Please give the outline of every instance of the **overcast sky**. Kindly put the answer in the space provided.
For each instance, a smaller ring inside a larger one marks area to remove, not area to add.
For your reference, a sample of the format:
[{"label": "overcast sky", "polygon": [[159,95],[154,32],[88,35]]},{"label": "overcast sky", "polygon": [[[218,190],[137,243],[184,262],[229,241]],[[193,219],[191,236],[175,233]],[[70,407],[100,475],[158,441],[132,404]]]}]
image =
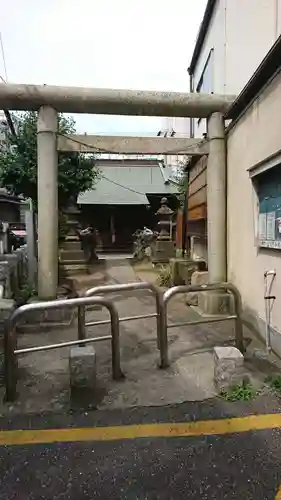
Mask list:
[{"label": "overcast sky", "polygon": [[[189,91],[189,82],[187,70],[193,50],[196,37],[206,4],[206,0],[46,0],[0,0],[0,30],[3,42],[7,71],[8,82],[116,88],[179,91]],[[78,132],[114,134],[156,134],[162,125],[161,118],[75,115]],[[5,77],[5,69],[0,52],[0,76]]]}]

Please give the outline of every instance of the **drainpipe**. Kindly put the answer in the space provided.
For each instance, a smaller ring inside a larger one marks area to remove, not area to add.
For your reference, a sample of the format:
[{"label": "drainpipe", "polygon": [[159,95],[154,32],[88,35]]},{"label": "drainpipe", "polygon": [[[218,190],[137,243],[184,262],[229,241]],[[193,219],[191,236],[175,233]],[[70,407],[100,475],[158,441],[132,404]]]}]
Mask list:
[{"label": "drainpipe", "polygon": [[225,136],[224,119],[222,113],[216,112],[211,115],[208,120],[209,153],[207,169],[207,179],[208,233],[208,259],[209,281],[211,283],[226,281],[226,159]]},{"label": "drainpipe", "polygon": [[40,299],[46,300],[56,298],[57,293],[58,275],[58,187],[57,180],[58,168],[57,145],[56,135],[57,131],[57,112],[51,106],[43,106],[39,109],[37,127],[37,144],[38,166],[38,294]]}]

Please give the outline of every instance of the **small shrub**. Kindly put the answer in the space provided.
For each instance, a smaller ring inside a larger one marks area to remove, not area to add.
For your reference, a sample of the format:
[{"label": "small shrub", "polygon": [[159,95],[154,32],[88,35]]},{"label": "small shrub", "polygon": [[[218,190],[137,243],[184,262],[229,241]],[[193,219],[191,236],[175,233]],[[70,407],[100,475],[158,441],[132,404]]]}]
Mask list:
[{"label": "small shrub", "polygon": [[23,286],[22,287],[19,292],[18,302],[21,304],[25,304],[30,298],[36,296],[36,292],[35,288],[34,288],[28,284],[27,284]]},{"label": "small shrub", "polygon": [[266,383],[275,391],[279,393],[281,393],[281,375],[271,375],[267,377],[266,376],[265,383]]},{"label": "small shrub", "polygon": [[171,268],[168,264],[167,266],[161,266],[157,279],[157,283],[159,286],[163,286],[168,287],[171,285]]},{"label": "small shrub", "polygon": [[231,402],[240,401],[248,401],[254,399],[257,394],[257,392],[250,383],[243,383],[241,384],[237,384],[227,391],[223,391],[220,393],[220,397],[221,397],[227,401]]}]

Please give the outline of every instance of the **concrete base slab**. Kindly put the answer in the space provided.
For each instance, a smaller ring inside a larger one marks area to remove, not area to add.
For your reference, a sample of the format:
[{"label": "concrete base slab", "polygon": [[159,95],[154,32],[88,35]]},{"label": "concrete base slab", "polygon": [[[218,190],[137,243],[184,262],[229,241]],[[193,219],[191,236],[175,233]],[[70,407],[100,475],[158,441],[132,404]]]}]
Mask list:
[{"label": "concrete base slab", "polygon": [[70,387],[74,389],[80,388],[91,389],[95,389],[96,385],[96,353],[93,346],[84,346],[82,347],[74,347],[70,349],[69,359],[70,381]]},{"label": "concrete base slab", "polygon": [[209,315],[219,315],[234,314],[234,300],[232,295],[227,293],[217,292],[200,292],[198,299],[198,305],[204,314]]},{"label": "concrete base slab", "polygon": [[[18,325],[18,330],[21,332],[30,332],[34,331],[37,333],[50,329],[70,326],[76,315],[76,310],[66,309],[53,309],[49,310],[31,311],[26,314],[20,321]],[[38,302],[38,297],[33,297],[28,303],[34,303]],[[68,297],[64,297],[65,299]]]},{"label": "concrete base slab", "polygon": [[[110,341],[96,343],[94,347],[98,358],[97,385],[95,389],[79,388],[75,391],[79,398],[73,402],[73,390],[70,399],[69,378],[69,348],[32,353],[19,358],[18,400],[12,404],[3,404],[4,388],[0,386],[0,414],[11,416],[19,414],[40,413],[68,413],[70,409],[86,412],[93,408],[100,409],[109,410],[139,406],[159,406],[176,404],[185,401],[193,401],[211,397],[217,392],[214,388],[214,347],[222,345],[232,345],[234,339],[232,322],[174,328],[169,333],[169,351],[170,367],[166,370],[158,370],[159,356],[156,340],[156,321],[154,317],[122,324],[121,362],[126,378],[119,382],[112,380],[112,358]],[[138,293],[130,295],[113,294],[120,316],[135,315],[147,313],[155,313],[155,302],[150,295]],[[39,344],[45,345],[77,339],[77,324],[68,328],[50,331],[40,336],[39,340],[32,334],[18,335],[18,348],[34,347]],[[137,280],[133,268],[129,265],[114,265],[112,261],[106,268],[107,284],[124,283]],[[169,321],[174,322],[200,319],[192,307],[188,309],[180,297],[169,304]],[[268,372],[267,364],[255,361],[255,366],[250,359],[244,362],[252,380],[258,375],[262,385]],[[87,321],[108,320],[108,312],[103,308],[101,311],[87,311]],[[88,336],[101,336],[109,334],[110,328],[108,323],[88,330]],[[214,400],[214,405],[220,408],[226,404],[221,400]]]}]

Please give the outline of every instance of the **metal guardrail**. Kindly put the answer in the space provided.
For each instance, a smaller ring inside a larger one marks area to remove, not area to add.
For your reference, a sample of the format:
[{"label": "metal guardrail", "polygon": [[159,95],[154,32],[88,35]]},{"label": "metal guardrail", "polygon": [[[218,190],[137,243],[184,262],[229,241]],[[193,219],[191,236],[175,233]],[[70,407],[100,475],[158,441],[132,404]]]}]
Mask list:
[{"label": "metal guardrail", "polygon": [[[163,306],[163,292],[158,287],[151,283],[147,282],[138,282],[140,281],[124,284],[104,285],[91,288],[86,291],[85,296],[91,296],[116,292],[123,292],[139,290],[147,290],[154,294],[156,302],[156,313],[145,314],[141,315],[129,316],[119,318],[119,322],[124,322],[142,319],[153,318],[155,317],[157,322],[157,346],[160,351],[160,367],[164,367],[163,360],[163,343],[161,337],[162,328],[161,327],[161,309]],[[86,339],[86,327],[102,325],[110,323],[107,320],[91,322],[86,323],[85,316],[85,307],[79,307],[78,312],[78,339]]]},{"label": "metal guardrail", "polygon": [[[243,339],[243,328],[241,316],[242,312],[242,303],[241,296],[237,288],[230,283],[226,282],[222,283],[208,284],[199,286],[195,285],[185,285],[172,287],[165,292],[163,296],[163,303],[160,308],[160,315],[159,322],[161,330],[160,334],[163,352],[163,368],[169,367],[168,348],[168,337],[167,332],[168,328],[172,328],[190,325],[219,322],[229,320],[235,320],[235,336],[236,346],[242,353],[245,351]],[[167,321],[167,305],[173,296],[184,293],[210,291],[217,291],[219,290],[227,291],[231,292],[234,298],[235,314],[226,317],[204,318],[194,321],[190,321],[168,324]]]},{"label": "metal guardrail", "polygon": [[[12,401],[16,399],[17,373],[17,356],[23,354],[42,351],[59,348],[76,345],[82,345],[88,343],[111,339],[112,355],[112,370],[113,378],[117,380],[124,377],[120,364],[119,320],[118,312],[115,306],[111,300],[101,297],[80,297],[70,299],[49,301],[24,305],[15,310],[12,314],[6,325],[4,337],[5,369],[6,401]],[[16,349],[17,342],[16,335],[16,327],[20,319],[28,313],[41,310],[62,309],[71,309],[82,306],[88,306],[94,304],[99,304],[107,308],[110,314],[111,332],[111,336],[79,339],[78,340],[49,345],[33,347],[24,349]]]},{"label": "metal guardrail", "polygon": [[[79,345],[106,340],[111,340],[112,352],[112,371],[114,379],[124,378],[121,368],[120,360],[119,322],[135,320],[153,317],[157,318],[157,342],[160,353],[160,369],[169,367],[168,346],[168,329],[188,325],[195,325],[235,319],[235,331],[236,347],[244,353],[242,318],[241,320],[242,305],[240,293],[234,285],[227,283],[208,284],[199,286],[187,285],[172,287],[164,293],[153,284],[146,282],[135,282],[133,283],[100,286],[89,289],[84,297],[29,304],[20,307],[13,312],[6,325],[4,338],[6,401],[13,401],[16,397],[17,373],[17,355],[55,349],[75,345]],[[16,327],[20,318],[32,311],[56,309],[72,309],[78,306],[78,340],[42,346],[20,349],[16,349]],[[235,306],[235,314],[226,317],[204,318],[194,321],[190,321],[168,324],[167,319],[167,305],[173,296],[183,293],[209,291],[217,291],[219,290],[228,291],[233,294]],[[118,311],[111,300],[95,295],[116,292],[132,291],[135,290],[150,290],[156,297],[156,313],[131,316],[119,318]],[[107,307],[110,313],[110,320],[85,323],[85,307],[97,304]],[[111,323],[111,335],[100,337],[86,338],[86,327]]]}]

